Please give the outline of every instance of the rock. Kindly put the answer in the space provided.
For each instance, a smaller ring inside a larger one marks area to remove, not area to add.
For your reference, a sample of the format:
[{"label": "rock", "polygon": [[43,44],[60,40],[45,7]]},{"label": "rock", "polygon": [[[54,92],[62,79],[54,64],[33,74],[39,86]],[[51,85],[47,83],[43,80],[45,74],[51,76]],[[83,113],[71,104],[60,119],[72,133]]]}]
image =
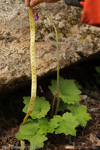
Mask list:
[{"label": "rock", "polygon": [[[1,92],[7,89],[12,89],[15,87],[27,82],[31,79],[30,68],[30,53],[29,49],[30,45],[30,35],[28,15],[28,8],[25,7],[24,0],[0,0],[0,92]],[[78,8],[65,5],[62,1],[55,4],[41,4],[49,16],[54,22],[59,34],[59,50],[60,68],[63,68],[72,64],[80,60],[85,59],[94,54],[100,52],[100,28],[92,27],[87,25],[81,24],[81,14],[82,16],[81,8]],[[37,72],[37,76],[39,77],[52,72],[56,71],[56,38],[54,30],[50,22],[47,18],[43,11],[39,9],[39,21],[36,22],[36,54]]]}]

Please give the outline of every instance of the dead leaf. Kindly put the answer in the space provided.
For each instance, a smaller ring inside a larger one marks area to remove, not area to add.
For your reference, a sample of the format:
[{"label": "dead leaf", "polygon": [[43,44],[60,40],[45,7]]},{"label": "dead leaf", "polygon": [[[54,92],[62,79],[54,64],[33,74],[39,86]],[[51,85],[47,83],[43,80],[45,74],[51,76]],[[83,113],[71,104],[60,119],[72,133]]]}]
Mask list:
[{"label": "dead leaf", "polygon": [[89,139],[93,144],[95,146],[100,146],[100,139],[98,139],[95,135],[91,134],[90,133],[90,138]]},{"label": "dead leaf", "polygon": [[99,139],[96,145],[96,146],[100,146],[100,141]]}]

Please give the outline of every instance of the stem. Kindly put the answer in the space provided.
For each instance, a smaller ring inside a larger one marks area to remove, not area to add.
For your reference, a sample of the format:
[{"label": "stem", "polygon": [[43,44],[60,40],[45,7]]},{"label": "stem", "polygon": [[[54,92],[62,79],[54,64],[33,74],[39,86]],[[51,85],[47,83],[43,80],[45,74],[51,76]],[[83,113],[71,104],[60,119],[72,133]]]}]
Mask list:
[{"label": "stem", "polygon": [[56,98],[56,96],[54,96],[52,106],[51,115],[51,119],[53,115],[54,106]]},{"label": "stem", "polygon": [[57,54],[57,93],[58,91],[57,99],[57,103],[56,107],[55,116],[57,114],[60,102],[59,93],[59,56],[58,43],[58,35],[57,30],[54,24],[48,15],[42,7],[40,6],[44,12],[46,16],[47,16],[51,23],[55,31],[56,35],[56,40]]},{"label": "stem", "polygon": [[21,146],[20,150],[24,150],[25,146],[25,141],[21,140],[20,142]]}]

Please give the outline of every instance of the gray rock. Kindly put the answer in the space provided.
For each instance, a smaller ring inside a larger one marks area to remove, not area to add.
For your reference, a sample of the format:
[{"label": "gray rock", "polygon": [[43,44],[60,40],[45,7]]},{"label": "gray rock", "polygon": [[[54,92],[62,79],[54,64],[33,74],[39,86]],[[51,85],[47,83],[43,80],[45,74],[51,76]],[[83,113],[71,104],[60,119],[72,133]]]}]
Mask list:
[{"label": "gray rock", "polygon": [[[6,89],[12,89],[17,86],[19,86],[24,83],[27,82],[31,79],[30,67],[30,49],[29,51],[30,43],[29,18],[28,17],[28,8],[25,7],[24,0],[0,0],[0,93]],[[72,64],[84,58],[85,59],[92,55],[100,51],[100,28],[92,27],[87,25],[81,24],[81,14],[82,16],[81,8],[78,8],[65,5],[62,1],[55,4],[41,4],[54,23],[57,28],[59,35],[59,50],[60,68],[63,68]],[[39,77],[52,72],[56,71],[56,38],[54,30],[50,22],[47,18],[43,11],[43,10],[38,9],[40,19],[36,23],[36,54],[37,72],[37,76]]]}]

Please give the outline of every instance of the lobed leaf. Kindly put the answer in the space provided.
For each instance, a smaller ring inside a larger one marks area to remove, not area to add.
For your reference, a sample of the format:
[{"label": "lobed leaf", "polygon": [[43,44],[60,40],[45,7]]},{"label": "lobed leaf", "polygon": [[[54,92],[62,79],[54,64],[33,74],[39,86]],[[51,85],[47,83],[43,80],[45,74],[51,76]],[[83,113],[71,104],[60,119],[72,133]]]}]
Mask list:
[{"label": "lobed leaf", "polygon": [[38,120],[39,124],[39,128],[40,128],[38,132],[38,133],[42,134],[46,134],[48,132],[49,126],[49,121],[45,118],[41,118],[43,119]]},{"label": "lobed leaf", "polygon": [[36,121],[28,119],[27,124],[23,125],[20,126],[20,130],[19,131],[16,135],[16,138],[19,140],[28,140],[30,143],[30,150],[33,150],[31,149],[35,150],[37,146],[38,147],[43,147],[44,145],[44,141],[48,140],[46,139],[48,138],[44,135],[46,134],[42,134],[38,133],[39,127],[38,121]]},{"label": "lobed leaf", "polygon": [[[53,133],[55,130],[59,125],[58,119],[59,120],[62,118],[58,115],[57,115],[55,116],[50,120],[48,132],[51,133]],[[56,117],[56,118],[55,119],[55,117]]]},{"label": "lobed leaf", "polygon": [[67,106],[68,104],[63,102],[61,99],[58,111],[62,111],[63,112],[67,110]]},{"label": "lobed leaf", "polygon": [[75,129],[79,124],[76,119],[77,118],[73,116],[72,113],[65,112],[67,113],[63,114],[63,116],[62,117],[58,115],[53,117],[54,118],[50,120],[52,120],[51,124],[52,126],[52,122],[56,122],[54,123],[55,127],[54,128],[55,134],[59,134],[64,133],[66,135],[70,135],[68,134],[75,136],[76,136],[76,129]]},{"label": "lobed leaf", "polygon": [[76,87],[81,90],[83,89],[82,85],[81,85],[75,80],[74,79]]},{"label": "lobed leaf", "polygon": [[[50,109],[50,105],[48,101],[45,101],[47,100],[43,97],[38,97],[37,95],[36,100],[34,106],[33,112],[32,112],[30,116],[33,118],[31,119],[37,119],[38,118],[39,119],[46,116],[48,112]],[[29,105],[30,97],[24,97],[24,102],[23,102],[25,105],[24,109],[23,107],[23,112],[27,113],[27,110]]]},{"label": "lobed leaf", "polygon": [[[73,104],[76,102],[74,101],[80,101],[81,99],[79,96],[80,93],[81,95],[81,92],[77,87],[75,84],[75,81],[74,80],[70,80],[64,79],[61,77],[60,76],[59,85],[59,96],[63,101],[64,103]],[[55,92],[57,88],[57,81],[53,80],[51,82],[52,86],[49,86],[49,88],[53,94],[54,96],[55,94]]]},{"label": "lobed leaf", "polygon": [[74,105],[70,105],[67,107],[71,112],[77,119],[77,120],[81,126],[85,127],[87,123],[87,121],[91,119],[90,115],[91,114],[87,113],[87,107],[83,105],[81,105],[78,103]]}]

